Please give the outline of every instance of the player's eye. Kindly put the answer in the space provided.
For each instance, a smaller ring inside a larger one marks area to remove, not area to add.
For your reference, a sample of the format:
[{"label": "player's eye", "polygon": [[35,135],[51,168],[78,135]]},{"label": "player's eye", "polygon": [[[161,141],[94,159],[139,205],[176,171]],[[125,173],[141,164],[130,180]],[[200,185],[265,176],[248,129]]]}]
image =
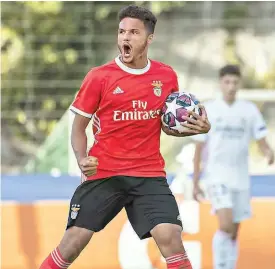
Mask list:
[{"label": "player's eye", "polygon": [[135,34],[139,34],[139,31],[137,30],[132,30],[132,33]]},{"label": "player's eye", "polygon": [[119,29],[118,32],[120,34],[124,33],[124,30],[123,29]]}]

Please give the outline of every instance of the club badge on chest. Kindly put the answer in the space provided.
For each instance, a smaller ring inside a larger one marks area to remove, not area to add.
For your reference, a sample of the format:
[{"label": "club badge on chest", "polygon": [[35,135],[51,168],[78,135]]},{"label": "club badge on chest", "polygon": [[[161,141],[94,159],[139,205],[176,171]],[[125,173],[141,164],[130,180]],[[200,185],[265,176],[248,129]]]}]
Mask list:
[{"label": "club badge on chest", "polygon": [[153,86],[153,90],[155,95],[159,97],[161,96],[162,92],[162,87],[163,85],[161,81],[153,81],[151,85]]}]

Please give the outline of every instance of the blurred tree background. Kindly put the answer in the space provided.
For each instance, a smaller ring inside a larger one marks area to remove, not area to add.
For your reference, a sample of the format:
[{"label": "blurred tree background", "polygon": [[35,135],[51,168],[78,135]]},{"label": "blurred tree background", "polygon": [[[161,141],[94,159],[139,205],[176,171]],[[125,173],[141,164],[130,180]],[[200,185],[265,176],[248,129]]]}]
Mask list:
[{"label": "blurred tree background", "polygon": [[[38,147],[52,131],[58,121],[71,103],[75,94],[79,87],[82,79],[90,68],[101,64],[109,60],[109,56],[106,52],[113,48],[116,41],[117,21],[117,13],[119,9],[130,3],[128,2],[78,2],[49,2],[8,2],[2,3],[1,49],[2,105],[2,123],[4,139],[4,148],[10,149],[10,153],[3,152],[4,156],[14,156],[16,160],[24,163],[26,159],[18,159],[19,156],[34,155]],[[175,7],[182,6],[183,2],[156,2],[151,4],[153,9],[158,14],[164,11],[168,11]],[[112,42],[106,42],[111,36]],[[5,143],[11,143],[10,147]]]},{"label": "blurred tree background", "polygon": [[[102,64],[109,60],[116,55],[117,12],[121,8],[133,2],[115,2],[111,1],[101,2],[83,2],[79,1],[71,2],[3,2],[1,12],[2,19],[1,30],[1,43],[2,115],[1,119],[2,127],[2,164],[20,168],[31,158],[35,156],[39,147],[53,130],[60,119],[72,101],[84,76],[91,67]],[[205,5],[200,2],[159,2],[139,1],[138,3],[148,7],[162,20],[167,24],[172,17],[201,19],[201,13],[211,17],[216,14],[223,28],[228,33],[224,46],[224,56],[227,62],[238,63],[244,68],[246,77],[245,81],[246,87],[251,88],[261,87],[266,88],[275,88],[275,74],[274,69],[270,69],[261,77],[256,76],[254,69],[246,67],[236,49],[236,33],[247,26],[239,21],[252,19],[259,10],[258,6],[251,3],[232,2],[222,3],[212,3],[209,11],[209,4]],[[158,61],[165,58],[166,62],[170,63],[164,51],[156,57]],[[274,8],[270,8],[263,6],[271,17],[275,17]],[[177,30],[176,26],[174,30],[176,40]]]}]

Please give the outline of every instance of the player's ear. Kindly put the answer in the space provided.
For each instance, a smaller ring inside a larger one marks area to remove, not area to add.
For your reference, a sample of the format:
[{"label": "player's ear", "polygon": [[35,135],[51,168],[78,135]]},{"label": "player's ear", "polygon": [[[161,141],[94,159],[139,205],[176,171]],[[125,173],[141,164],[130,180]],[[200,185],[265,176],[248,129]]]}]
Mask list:
[{"label": "player's ear", "polygon": [[151,44],[153,40],[153,36],[155,35],[151,34],[149,35],[147,40],[148,44]]}]

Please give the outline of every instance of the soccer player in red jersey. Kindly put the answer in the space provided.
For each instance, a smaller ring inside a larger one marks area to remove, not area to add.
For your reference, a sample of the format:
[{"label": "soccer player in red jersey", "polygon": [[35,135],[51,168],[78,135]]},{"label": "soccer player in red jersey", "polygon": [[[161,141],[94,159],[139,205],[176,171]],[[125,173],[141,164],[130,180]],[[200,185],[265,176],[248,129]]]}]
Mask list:
[{"label": "soccer player in red jersey", "polygon": [[[124,207],[134,230],[141,239],[153,237],[167,263],[167,268],[172,269],[192,268],[182,243],[182,225],[178,208],[174,197],[171,192],[166,180],[164,168],[164,161],[160,153],[160,139],[161,129],[169,135],[180,136],[185,136],[209,132],[210,126],[204,108],[202,117],[193,113],[196,120],[189,118],[185,124],[187,132],[179,134],[162,126],[161,117],[161,110],[167,96],[174,91],[178,91],[177,75],[170,66],[147,58],[148,48],[152,41],[155,26],[157,19],[150,11],[144,8],[131,5],[121,10],[119,14],[118,45],[121,54],[112,61],[102,66],[94,68],[87,74],[73,103],[70,108],[75,114],[72,130],[71,142],[80,168],[82,172],[82,183],[76,190],[71,200],[69,217],[66,231],[59,245],[42,264],[40,269],[66,269],[75,260],[91,239],[93,234],[102,230]],[[87,154],[87,140],[85,129],[92,118],[95,143]]]}]

